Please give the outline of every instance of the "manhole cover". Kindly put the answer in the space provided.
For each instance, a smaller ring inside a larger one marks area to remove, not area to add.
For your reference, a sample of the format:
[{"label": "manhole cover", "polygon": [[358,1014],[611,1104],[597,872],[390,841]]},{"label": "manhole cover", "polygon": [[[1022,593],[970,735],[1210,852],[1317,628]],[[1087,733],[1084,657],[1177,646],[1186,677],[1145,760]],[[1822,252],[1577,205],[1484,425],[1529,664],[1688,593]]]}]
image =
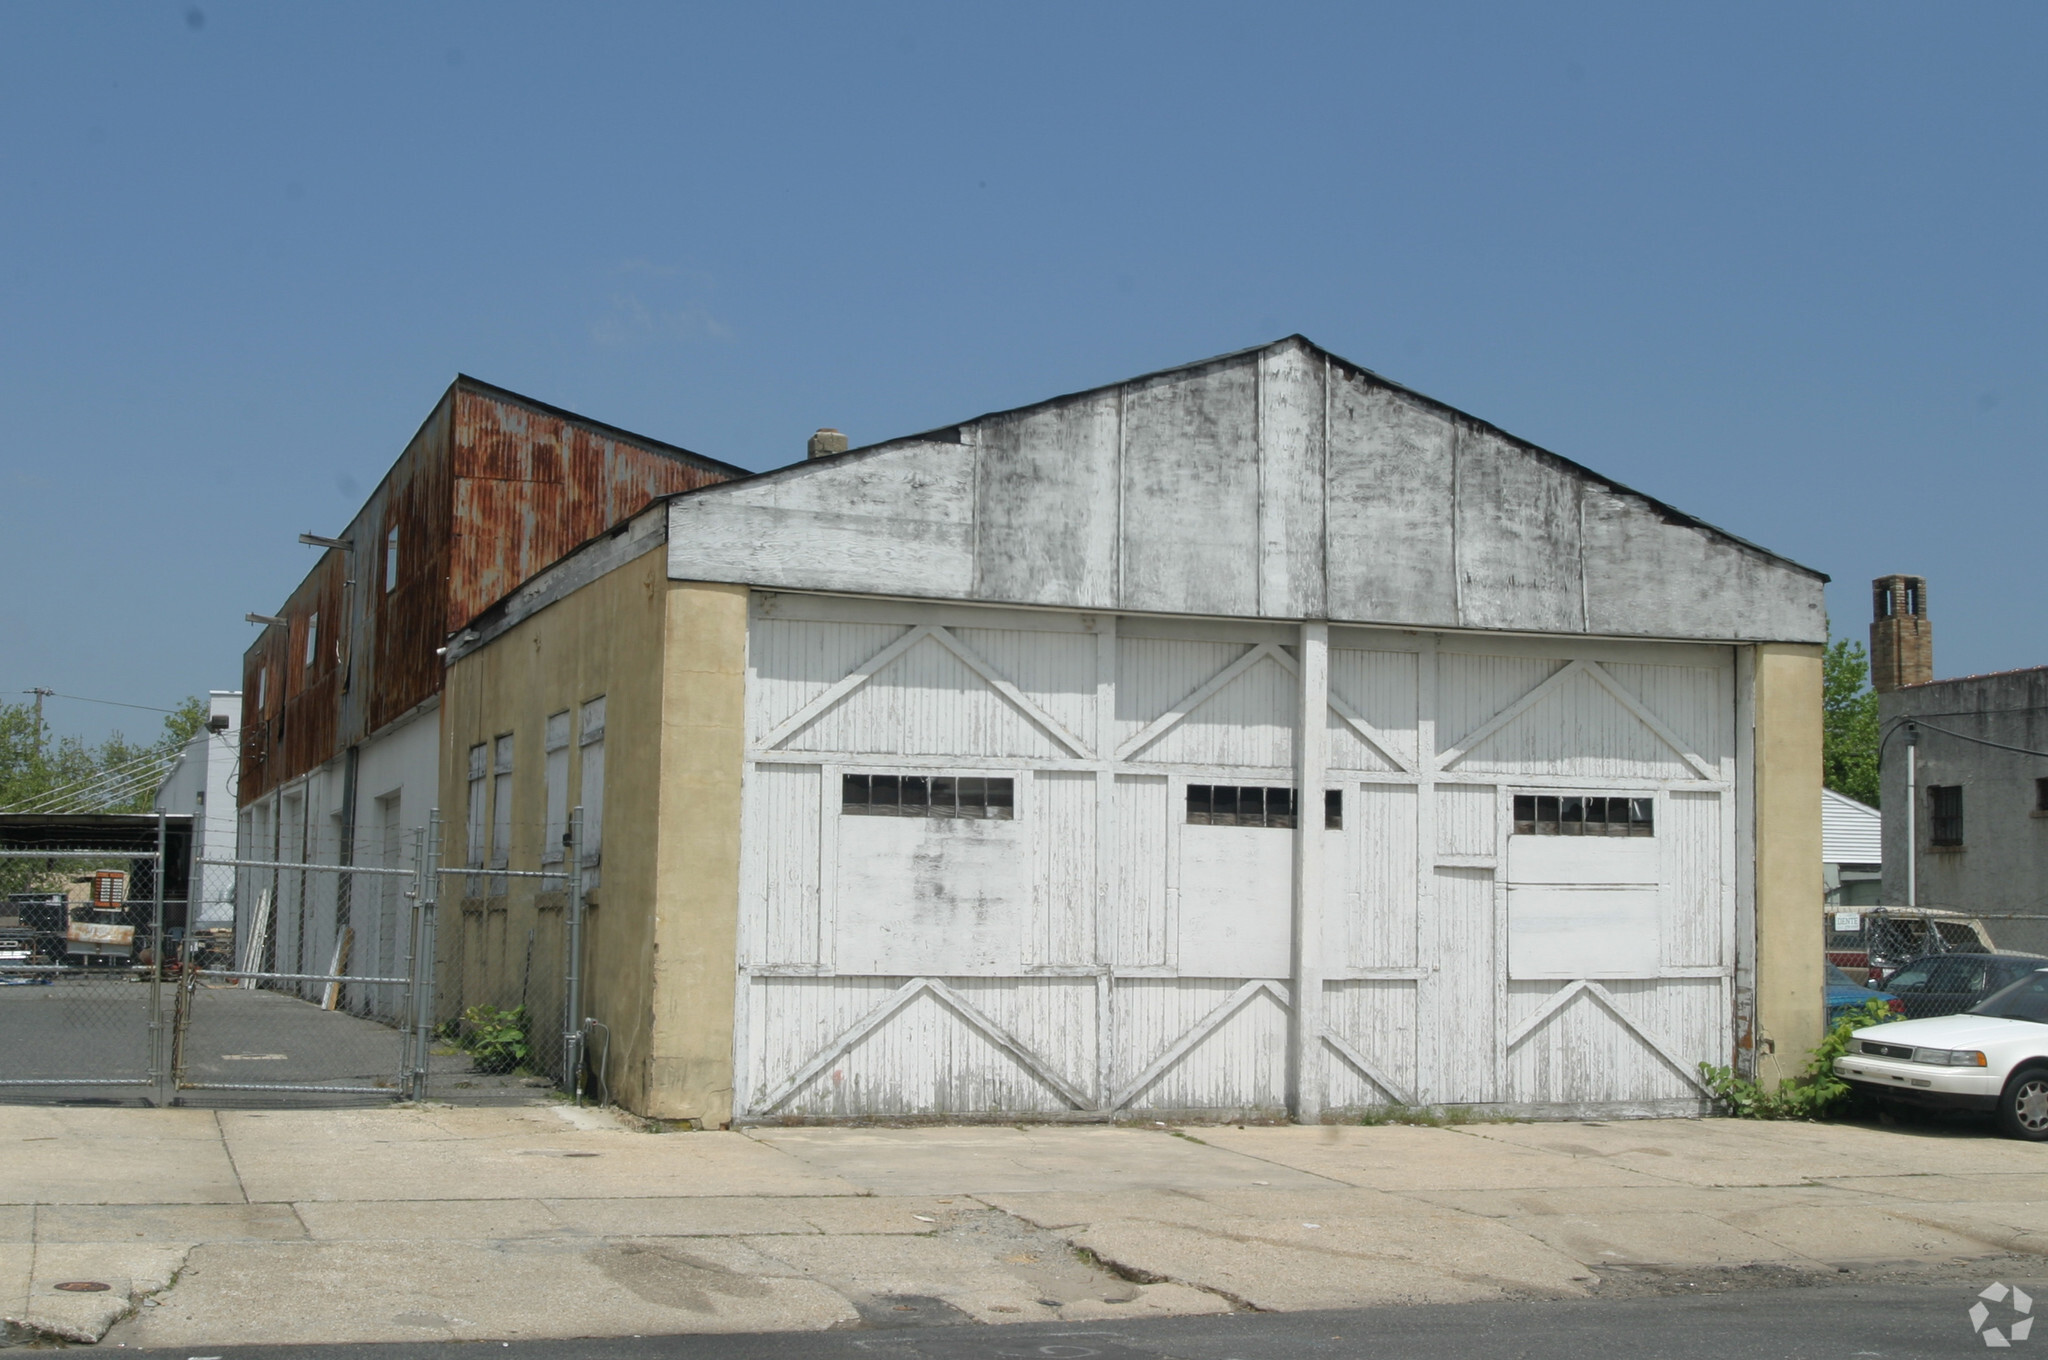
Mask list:
[{"label": "manhole cover", "polygon": [[108,1291],[111,1287],[108,1283],[89,1281],[68,1281],[59,1283],[54,1286],[57,1291],[72,1292],[99,1292]]}]

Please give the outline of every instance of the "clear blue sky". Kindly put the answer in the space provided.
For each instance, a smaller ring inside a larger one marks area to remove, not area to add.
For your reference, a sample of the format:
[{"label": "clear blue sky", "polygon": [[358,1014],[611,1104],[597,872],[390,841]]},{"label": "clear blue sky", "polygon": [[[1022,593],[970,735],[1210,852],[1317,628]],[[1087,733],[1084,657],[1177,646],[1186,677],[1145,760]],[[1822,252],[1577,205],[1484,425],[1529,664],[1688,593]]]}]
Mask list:
[{"label": "clear blue sky", "polygon": [[[9,3],[0,21],[0,695],[34,686],[153,705],[237,680],[248,611],[274,609],[314,560],[298,531],[337,532],[458,370],[752,468],[791,462],[823,423],[864,443],[1296,333],[1832,575],[1836,631],[1862,636],[1873,574],[1928,575],[1941,674],[2048,663],[2040,562],[2048,420],[2048,7],[2035,5],[765,5]],[[53,701],[59,731],[150,730],[151,715]]]}]

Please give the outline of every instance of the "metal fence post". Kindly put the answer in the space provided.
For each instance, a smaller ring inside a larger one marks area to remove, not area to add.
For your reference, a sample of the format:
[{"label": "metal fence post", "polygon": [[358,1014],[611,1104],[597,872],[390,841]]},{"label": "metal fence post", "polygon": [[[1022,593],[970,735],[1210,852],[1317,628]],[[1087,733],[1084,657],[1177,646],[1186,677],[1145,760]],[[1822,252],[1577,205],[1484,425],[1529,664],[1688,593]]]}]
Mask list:
[{"label": "metal fence post", "polygon": [[[156,814],[156,856],[152,876],[152,960],[149,976],[149,1078],[158,1087],[158,1105],[168,1104],[170,1096],[164,1085],[165,1071],[163,1056],[161,1004],[164,948],[164,879],[166,867],[166,813],[159,808]],[[187,894],[190,898],[189,880]]]},{"label": "metal fence post", "polygon": [[435,933],[441,862],[441,813],[437,807],[431,812],[427,832],[422,896],[419,900],[419,949],[414,971],[420,979],[417,989],[417,1027],[414,1093],[415,1100],[426,1100],[429,1084],[437,959]]},{"label": "metal fence post", "polygon": [[579,806],[571,810],[565,837],[567,882],[566,923],[566,968],[563,1084],[571,1090],[580,1105],[582,1066],[582,937],[584,908],[581,865],[583,821],[583,808]]},{"label": "metal fence post", "polygon": [[401,1047],[396,1087],[406,1099],[417,1100],[416,1026],[414,1022],[418,997],[418,978],[417,969],[422,882],[425,864],[424,828],[413,829],[413,883],[406,895],[411,902],[406,917],[405,953],[401,972],[407,979],[399,1014],[401,1018]]}]

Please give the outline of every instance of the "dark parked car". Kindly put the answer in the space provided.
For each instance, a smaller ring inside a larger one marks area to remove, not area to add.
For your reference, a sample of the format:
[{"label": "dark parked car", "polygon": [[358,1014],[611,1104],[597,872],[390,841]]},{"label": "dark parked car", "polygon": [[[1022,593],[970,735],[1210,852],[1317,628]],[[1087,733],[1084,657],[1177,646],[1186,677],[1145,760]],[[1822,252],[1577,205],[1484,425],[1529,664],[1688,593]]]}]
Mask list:
[{"label": "dark parked car", "polygon": [[2048,959],[2040,956],[1957,952],[1921,956],[1904,966],[1881,984],[1884,991],[1899,1001],[1907,1019],[1922,1019],[1966,1011],[1988,996],[2047,966]]}]

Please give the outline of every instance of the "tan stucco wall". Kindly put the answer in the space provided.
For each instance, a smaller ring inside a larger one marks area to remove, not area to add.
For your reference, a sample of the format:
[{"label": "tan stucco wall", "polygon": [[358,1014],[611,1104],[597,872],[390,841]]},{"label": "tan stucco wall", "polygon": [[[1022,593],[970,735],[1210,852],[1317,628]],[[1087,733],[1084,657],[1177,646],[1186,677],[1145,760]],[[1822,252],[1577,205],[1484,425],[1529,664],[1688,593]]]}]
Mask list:
[{"label": "tan stucco wall", "polygon": [[1756,994],[1758,1031],[1773,1050],[1759,1056],[1758,1077],[1774,1081],[1797,1073],[1822,1035],[1823,960],[1821,850],[1822,728],[1822,649],[1813,645],[1765,644],[1755,650],[1755,858]]},{"label": "tan stucco wall", "polygon": [[[448,668],[442,707],[444,863],[464,863],[468,749],[508,731],[514,735],[514,828],[509,867],[539,868],[545,811],[545,717],[602,695],[606,697],[605,808],[599,884],[587,896],[584,1011],[609,1027],[612,1039],[606,1067],[614,1098],[629,1108],[643,1109],[651,1040],[652,978],[646,963],[654,947],[657,850],[654,822],[661,781],[660,749],[644,737],[662,722],[662,676],[667,587],[663,555],[656,550],[615,570],[523,621]],[[513,1004],[521,992],[527,929],[536,930],[534,962],[524,988],[540,1025],[560,1014],[561,911],[537,909],[531,881],[514,880],[505,898],[464,903],[464,877],[445,878],[440,916],[440,977],[437,1009],[444,1020],[466,1003]],[[572,724],[569,803],[580,801],[583,751]]]},{"label": "tan stucco wall", "polygon": [[742,586],[673,582],[668,589],[661,733],[658,884],[655,909],[652,1049],[648,1074],[649,1114],[719,1126],[730,1119],[738,914],[748,590]]}]

